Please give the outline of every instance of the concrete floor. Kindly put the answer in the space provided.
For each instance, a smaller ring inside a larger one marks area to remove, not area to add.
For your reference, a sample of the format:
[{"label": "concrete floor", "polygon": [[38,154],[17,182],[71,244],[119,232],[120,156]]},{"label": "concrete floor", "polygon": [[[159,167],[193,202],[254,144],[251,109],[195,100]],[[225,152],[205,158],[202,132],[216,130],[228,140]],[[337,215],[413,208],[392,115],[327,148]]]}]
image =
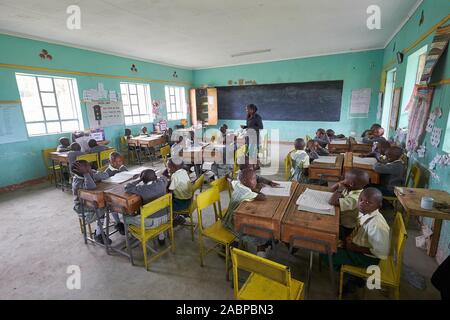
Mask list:
[{"label": "concrete floor", "polygon": [[[154,262],[149,273],[143,268],[142,251],[140,247],[134,249],[135,266],[131,265],[126,257],[115,254],[107,256],[103,248],[93,244],[85,245],[79,228],[77,216],[72,209],[72,195],[48,184],[43,184],[0,195],[0,210],[2,217],[0,228],[0,299],[233,299],[231,283],[225,281],[224,260],[214,253],[207,256],[205,268],[199,267],[198,242],[191,242],[189,229],[180,227],[175,230],[176,252],[167,254]],[[439,299],[439,294],[430,283],[429,278],[437,266],[435,260],[427,256],[425,252],[415,247],[414,239],[419,231],[409,228],[409,235],[404,257],[404,263],[426,278],[426,290],[417,290],[403,279],[401,287],[401,299]],[[290,266],[294,278],[305,282],[309,256],[301,252],[291,257],[284,245],[279,244],[270,253],[269,258]],[[316,258],[312,275],[309,299],[332,299],[336,298],[331,289],[329,275],[325,267],[319,273]],[[66,272],[69,265],[78,265],[81,270],[81,289],[69,290],[65,285],[69,276]],[[366,299],[388,299],[381,292],[367,292]],[[206,223],[213,221],[213,214],[211,210],[206,213]],[[348,297],[348,299],[357,299],[362,297],[362,291]],[[228,203],[227,195],[223,194],[223,204]],[[123,241],[118,234],[113,240],[117,242]],[[280,179],[282,173],[275,177]]]}]

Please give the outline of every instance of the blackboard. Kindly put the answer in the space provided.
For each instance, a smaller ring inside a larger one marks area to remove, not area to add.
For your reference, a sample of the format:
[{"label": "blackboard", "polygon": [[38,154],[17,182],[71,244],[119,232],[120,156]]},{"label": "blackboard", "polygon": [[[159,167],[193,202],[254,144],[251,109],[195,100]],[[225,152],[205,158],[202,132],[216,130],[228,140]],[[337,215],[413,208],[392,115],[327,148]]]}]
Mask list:
[{"label": "blackboard", "polygon": [[258,112],[264,120],[297,121],[324,121],[331,122],[340,120],[343,85],[343,81],[321,81],[319,82],[290,83],[258,85],[238,86],[218,87],[218,115],[220,120],[242,120],[246,119],[245,106],[251,103],[255,104],[258,108]]}]

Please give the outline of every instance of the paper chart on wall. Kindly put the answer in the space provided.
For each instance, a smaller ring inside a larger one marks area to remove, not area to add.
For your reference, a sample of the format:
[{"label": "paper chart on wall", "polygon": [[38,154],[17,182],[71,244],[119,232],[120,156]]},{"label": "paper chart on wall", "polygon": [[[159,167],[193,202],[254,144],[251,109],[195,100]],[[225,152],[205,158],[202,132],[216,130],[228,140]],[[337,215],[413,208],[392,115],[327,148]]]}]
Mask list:
[{"label": "paper chart on wall", "polygon": [[434,147],[438,147],[439,146],[442,132],[442,129],[437,127],[434,127],[432,131],[432,134],[430,138],[431,139],[431,143]]},{"label": "paper chart on wall", "polygon": [[369,88],[363,88],[365,89],[361,89],[353,90],[351,95],[350,110],[350,114],[359,114],[359,115],[363,114],[367,115],[369,112],[370,107],[371,91],[373,91]]}]

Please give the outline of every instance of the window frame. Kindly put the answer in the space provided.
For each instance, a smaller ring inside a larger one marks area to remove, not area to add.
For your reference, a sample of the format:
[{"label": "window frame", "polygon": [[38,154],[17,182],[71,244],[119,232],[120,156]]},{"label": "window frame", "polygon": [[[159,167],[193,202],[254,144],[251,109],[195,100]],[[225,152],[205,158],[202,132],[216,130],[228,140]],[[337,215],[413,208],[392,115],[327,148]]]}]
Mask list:
[{"label": "window frame", "polygon": [[[175,121],[185,119],[187,118],[187,111],[186,92],[186,88],[182,86],[174,86],[166,85],[165,88],[166,107],[167,111],[167,117],[168,121]],[[173,103],[171,98],[175,100]],[[170,91],[173,90],[173,93]]]},{"label": "window frame", "polygon": [[[16,80],[16,84],[20,94],[20,90],[18,80],[18,76],[33,78],[35,82],[41,109],[43,120],[33,121],[27,121],[25,115],[25,111],[23,108],[22,96],[20,95],[22,110],[24,114],[24,120],[28,137],[60,134],[63,133],[70,133],[77,130],[84,130],[83,115],[81,109],[80,101],[78,91],[77,79],[73,78],[50,75],[46,75],[26,73],[16,72],[15,74]],[[71,107],[75,118],[62,119],[61,117],[60,102],[58,98],[55,82],[55,79],[67,81],[68,85],[70,102],[71,102]],[[44,124],[45,129],[45,133],[30,134],[28,127],[29,124],[38,124],[40,123]],[[42,94],[50,93],[53,94],[55,101],[55,106],[44,106]],[[39,78],[46,78],[51,80],[52,86],[52,91],[45,90],[41,89],[41,85],[39,82]],[[63,122],[70,122],[68,121],[78,122],[78,128],[74,130],[63,130]],[[56,109],[57,120],[47,120],[46,109]],[[48,125],[52,123],[59,123],[59,131],[55,132],[49,132]]]},{"label": "window frame", "polygon": [[[120,90],[122,101],[122,105],[124,116],[124,124],[132,126],[133,125],[138,125],[151,123],[154,121],[154,117],[152,107],[151,89],[149,84],[145,83],[129,82],[120,82]],[[144,88],[145,106],[146,109],[144,113],[141,113],[140,103],[138,90],[138,86],[142,86]],[[130,115],[125,114],[125,106],[123,96],[125,95],[127,96],[129,111],[130,109]],[[136,93],[130,93],[130,85],[135,86]],[[136,115],[133,111],[133,105],[137,106],[138,113]],[[136,103],[132,103],[131,95],[136,96]],[[142,121],[142,116],[148,116],[148,121]],[[122,87],[125,84],[127,89],[126,93],[123,92]],[[134,117],[139,117],[139,122],[134,122]],[[127,124],[127,118],[131,118],[132,122]]]}]

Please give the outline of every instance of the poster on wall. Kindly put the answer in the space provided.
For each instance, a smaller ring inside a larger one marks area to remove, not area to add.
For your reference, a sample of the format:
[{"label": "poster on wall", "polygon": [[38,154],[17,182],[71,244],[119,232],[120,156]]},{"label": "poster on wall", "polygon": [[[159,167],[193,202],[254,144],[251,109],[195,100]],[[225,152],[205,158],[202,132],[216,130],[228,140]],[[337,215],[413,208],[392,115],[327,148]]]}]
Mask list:
[{"label": "poster on wall", "polygon": [[416,85],[412,94],[411,99],[408,105],[409,113],[409,119],[408,132],[406,144],[406,148],[408,152],[412,152],[417,150],[422,143],[426,127],[427,121],[429,116],[433,93],[433,88],[425,86]]},{"label": "poster on wall", "polygon": [[0,104],[0,144],[10,143],[28,140],[28,137],[20,105],[16,105]]},{"label": "poster on wall", "polygon": [[438,61],[442,55],[448,45],[450,38],[450,25],[445,27],[441,27],[436,30],[435,36],[431,45],[431,49],[427,55],[424,70],[421,78],[421,82],[426,83],[430,80],[434,69]]},{"label": "poster on wall", "polygon": [[371,96],[371,92],[372,92],[370,88],[363,88],[365,89],[361,89],[353,90],[351,94],[350,111],[350,115],[356,115],[367,116],[369,112]]},{"label": "poster on wall", "polygon": [[390,126],[390,131],[395,131],[397,127],[397,123],[400,106],[400,103],[402,88],[395,88],[394,91],[392,99],[392,105],[391,110],[389,128]]},{"label": "poster on wall", "polygon": [[103,102],[90,102],[86,103],[87,112],[88,116],[89,124],[90,128],[99,128],[111,126],[116,125],[120,125],[124,124],[124,117],[123,110],[121,102],[110,102],[107,101]]}]

